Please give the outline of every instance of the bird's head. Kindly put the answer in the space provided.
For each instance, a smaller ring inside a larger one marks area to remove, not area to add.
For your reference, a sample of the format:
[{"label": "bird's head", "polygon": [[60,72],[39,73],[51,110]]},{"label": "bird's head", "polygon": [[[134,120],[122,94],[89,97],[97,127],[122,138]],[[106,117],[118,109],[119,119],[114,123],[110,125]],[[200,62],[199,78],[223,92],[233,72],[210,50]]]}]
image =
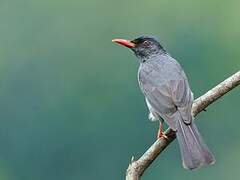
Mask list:
[{"label": "bird's head", "polygon": [[113,39],[112,41],[129,48],[133,51],[138,58],[143,59],[147,59],[151,57],[152,55],[157,54],[165,53],[165,51],[164,49],[156,39],[157,38],[155,38],[151,36],[142,36],[133,40],[117,39]]}]

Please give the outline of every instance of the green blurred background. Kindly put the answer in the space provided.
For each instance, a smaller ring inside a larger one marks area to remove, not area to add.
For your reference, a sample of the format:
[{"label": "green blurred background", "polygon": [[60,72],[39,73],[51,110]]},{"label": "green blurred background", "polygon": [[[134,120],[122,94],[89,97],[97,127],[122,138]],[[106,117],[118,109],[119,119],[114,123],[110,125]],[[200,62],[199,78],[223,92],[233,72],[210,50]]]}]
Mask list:
[{"label": "green blurred background", "polygon": [[[239,49],[240,39],[240,1],[236,0],[223,1],[211,0],[194,1],[186,0],[181,1],[157,0],[140,1],[136,0],[129,1],[95,0],[0,0],[0,180],[120,180],[124,179],[125,171],[132,155],[139,157],[155,140],[158,124],[149,122],[147,118],[147,110],[144,99],[138,87],[136,75],[138,64],[136,59],[130,51],[112,43],[111,39],[120,37],[129,39],[145,34],[156,35],[171,55],[179,60],[188,75],[191,86],[196,98],[215,85],[240,69],[240,53]],[[153,164],[143,176],[142,180],[164,179],[205,180],[216,179],[221,180],[239,178],[240,152],[239,87],[206,109],[207,111],[200,114],[197,123],[207,143],[215,154],[217,161],[215,165],[190,172],[182,168],[178,146],[175,141]]]}]

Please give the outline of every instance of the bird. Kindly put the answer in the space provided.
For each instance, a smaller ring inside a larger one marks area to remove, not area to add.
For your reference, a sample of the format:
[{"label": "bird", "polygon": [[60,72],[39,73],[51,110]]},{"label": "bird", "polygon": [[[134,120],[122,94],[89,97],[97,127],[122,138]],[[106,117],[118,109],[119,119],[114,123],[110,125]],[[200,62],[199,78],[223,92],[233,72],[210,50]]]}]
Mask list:
[{"label": "bird", "polygon": [[182,160],[182,164],[185,169],[193,170],[204,165],[215,164],[215,157],[209,149],[198,130],[198,129],[194,122],[194,118],[192,114],[192,108],[194,97],[189,84],[187,76],[181,66],[165,49],[159,42],[157,38],[153,36],[141,36],[133,40],[119,39],[120,38],[114,39],[111,41],[126,47],[132,50],[139,61],[138,76],[138,80],[139,86],[145,98],[146,103],[149,110],[149,119],[152,121],[160,121],[157,136],[158,139],[168,139],[163,129],[163,123],[165,122],[176,134],[180,149]]}]

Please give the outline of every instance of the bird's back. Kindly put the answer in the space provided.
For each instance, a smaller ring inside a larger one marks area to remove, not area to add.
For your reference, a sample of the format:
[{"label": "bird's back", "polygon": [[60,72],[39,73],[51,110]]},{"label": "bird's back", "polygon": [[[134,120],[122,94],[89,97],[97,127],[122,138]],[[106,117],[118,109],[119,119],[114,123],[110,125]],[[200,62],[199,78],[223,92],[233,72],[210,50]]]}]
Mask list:
[{"label": "bird's back", "polygon": [[146,62],[140,64],[138,74],[138,79],[139,83],[143,84],[150,83],[155,85],[156,86],[160,86],[165,85],[174,81],[180,81],[182,80],[187,81],[187,78],[179,63],[173,58],[167,54],[163,54],[151,59],[150,59]]},{"label": "bird's back", "polygon": [[[148,61],[140,65],[138,75],[138,79],[140,88],[145,96],[151,107],[151,109],[155,110],[154,114],[158,114],[161,117],[166,120],[169,125],[172,129],[175,129],[175,123],[172,118],[177,111],[181,111],[184,118],[186,122],[190,122],[192,118],[191,115],[191,108],[193,100],[193,96],[188,83],[186,75],[177,61],[168,55],[162,55]],[[167,119],[172,119],[172,121],[167,121]],[[181,110],[182,107],[185,110]]]}]

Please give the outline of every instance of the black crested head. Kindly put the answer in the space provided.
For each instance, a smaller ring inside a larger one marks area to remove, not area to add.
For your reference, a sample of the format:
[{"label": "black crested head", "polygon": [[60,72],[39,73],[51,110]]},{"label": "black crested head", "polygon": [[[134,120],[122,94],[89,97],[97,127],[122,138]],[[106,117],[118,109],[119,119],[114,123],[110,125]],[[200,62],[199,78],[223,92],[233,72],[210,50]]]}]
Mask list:
[{"label": "black crested head", "polygon": [[135,46],[131,48],[134,52],[138,58],[143,59],[141,60],[145,61],[153,55],[156,54],[162,54],[167,52],[165,50],[156,39],[155,37],[151,36],[141,36],[131,41]]}]

